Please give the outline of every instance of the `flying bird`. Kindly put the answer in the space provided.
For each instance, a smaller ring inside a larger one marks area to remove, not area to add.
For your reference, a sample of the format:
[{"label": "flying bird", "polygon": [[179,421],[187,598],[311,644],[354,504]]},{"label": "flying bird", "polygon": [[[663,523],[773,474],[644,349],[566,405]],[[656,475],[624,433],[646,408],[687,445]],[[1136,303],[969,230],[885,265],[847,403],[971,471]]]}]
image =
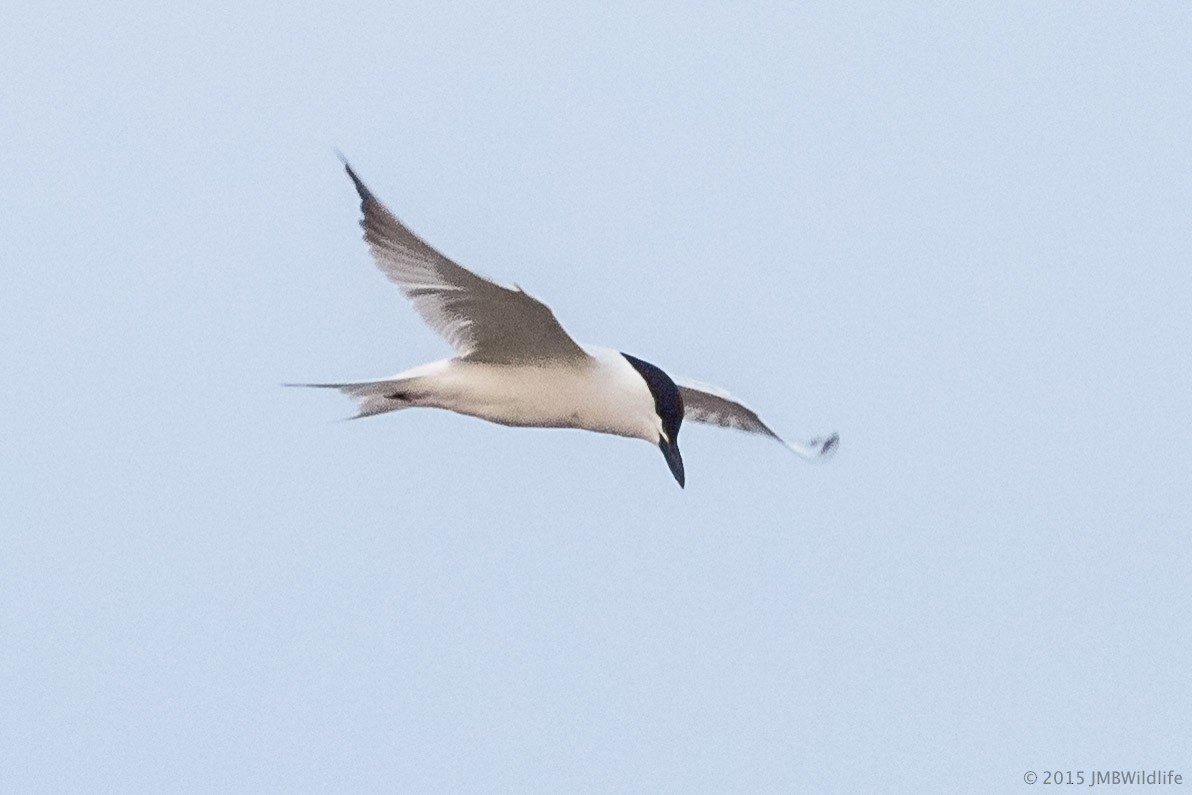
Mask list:
[{"label": "flying bird", "polygon": [[359,418],[415,407],[438,408],[508,426],[580,429],[644,440],[659,448],[680,488],[685,484],[684,464],[677,444],[683,419],[768,436],[807,460],[825,460],[834,453],[840,440],[837,433],[799,443],[785,442],[754,413],[725,392],[703,384],[673,379],[656,365],[613,349],[577,344],[560,325],[550,308],[519,288],[506,288],[478,275],[442,255],[400,222],[373,194],[344,159],[345,168],[361,199],[363,235],[380,270],[400,288],[426,323],[449,342],[457,355],[374,381],[290,385],[336,389],[357,401]]}]

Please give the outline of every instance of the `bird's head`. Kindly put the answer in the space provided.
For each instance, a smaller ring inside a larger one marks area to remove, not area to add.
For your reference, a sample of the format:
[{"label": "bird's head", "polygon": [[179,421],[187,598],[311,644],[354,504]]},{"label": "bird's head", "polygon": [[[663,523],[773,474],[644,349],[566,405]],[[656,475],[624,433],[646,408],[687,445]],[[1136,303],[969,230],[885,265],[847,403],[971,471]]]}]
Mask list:
[{"label": "bird's head", "polygon": [[678,388],[672,379],[662,370],[654,365],[627,354],[621,353],[624,357],[643,378],[654,400],[655,410],[661,423],[659,434],[658,445],[663,454],[672,473],[681,488],[685,485],[684,466],[677,442],[678,435],[684,414],[683,400]]}]

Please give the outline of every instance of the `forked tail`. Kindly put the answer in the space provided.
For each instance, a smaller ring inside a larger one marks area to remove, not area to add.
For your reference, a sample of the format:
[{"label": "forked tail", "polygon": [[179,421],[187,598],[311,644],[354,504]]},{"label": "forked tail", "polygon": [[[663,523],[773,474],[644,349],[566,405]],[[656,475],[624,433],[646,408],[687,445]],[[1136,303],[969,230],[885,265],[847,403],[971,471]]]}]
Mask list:
[{"label": "forked tail", "polygon": [[358,413],[349,419],[357,419],[411,407],[411,385],[417,379],[387,379],[389,380],[343,383],[283,384],[288,387],[301,387],[335,389],[355,400],[357,404]]}]

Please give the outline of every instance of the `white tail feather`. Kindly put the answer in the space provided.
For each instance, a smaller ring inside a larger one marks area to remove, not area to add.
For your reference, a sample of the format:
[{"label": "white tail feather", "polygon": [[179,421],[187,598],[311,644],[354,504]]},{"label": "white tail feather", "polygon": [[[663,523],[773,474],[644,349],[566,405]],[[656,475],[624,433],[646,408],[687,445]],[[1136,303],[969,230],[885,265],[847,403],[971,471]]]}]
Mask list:
[{"label": "white tail feather", "polygon": [[408,391],[413,379],[390,379],[370,382],[298,384],[287,384],[283,386],[335,389],[357,401],[358,413],[349,419],[357,419],[403,409],[412,406],[410,400],[399,396]]}]

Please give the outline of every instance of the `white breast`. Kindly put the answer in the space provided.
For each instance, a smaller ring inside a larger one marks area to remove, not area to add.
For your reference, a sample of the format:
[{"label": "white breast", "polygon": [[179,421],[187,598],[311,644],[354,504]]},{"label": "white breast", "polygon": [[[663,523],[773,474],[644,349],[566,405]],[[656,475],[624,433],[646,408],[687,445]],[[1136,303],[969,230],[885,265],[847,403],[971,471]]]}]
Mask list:
[{"label": "white breast", "polygon": [[510,426],[576,428],[658,442],[662,423],[656,412],[653,397],[643,379],[618,352],[600,348],[586,348],[592,358],[577,365],[501,365],[470,362],[454,359],[423,366],[401,376],[417,378],[418,386],[413,401],[415,405],[436,407]]}]

